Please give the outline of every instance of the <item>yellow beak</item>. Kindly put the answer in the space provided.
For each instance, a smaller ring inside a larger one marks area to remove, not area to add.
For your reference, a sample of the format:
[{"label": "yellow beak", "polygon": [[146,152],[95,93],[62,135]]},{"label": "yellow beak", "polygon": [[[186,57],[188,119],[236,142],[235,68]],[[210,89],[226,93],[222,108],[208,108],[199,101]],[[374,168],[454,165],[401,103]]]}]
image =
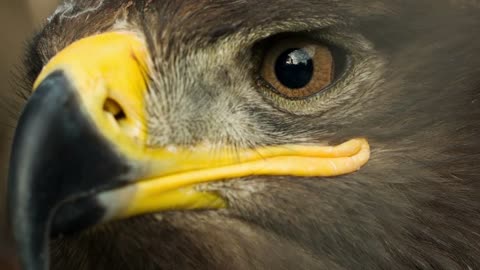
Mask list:
[{"label": "yellow beak", "polygon": [[146,100],[148,93],[149,79],[153,72],[147,47],[143,39],[134,33],[122,32],[111,32],[82,39],[69,46],[52,59],[45,67],[35,84],[35,89],[52,73],[62,70],[79,96],[84,111],[97,130],[116,152],[126,159],[138,169],[134,179],[129,179],[128,185],[103,192],[100,197],[103,204],[111,206],[107,218],[122,218],[152,212],[176,209],[206,209],[227,207],[228,203],[217,194],[198,191],[195,186],[202,183],[258,175],[312,176],[331,177],[355,172],[367,162],[370,154],[369,145],[366,140],[361,138],[353,139],[337,146],[313,145],[280,145],[263,147],[256,149],[239,149],[225,144],[221,150],[206,143],[188,148],[173,146],[158,148],[147,146],[148,136]]}]

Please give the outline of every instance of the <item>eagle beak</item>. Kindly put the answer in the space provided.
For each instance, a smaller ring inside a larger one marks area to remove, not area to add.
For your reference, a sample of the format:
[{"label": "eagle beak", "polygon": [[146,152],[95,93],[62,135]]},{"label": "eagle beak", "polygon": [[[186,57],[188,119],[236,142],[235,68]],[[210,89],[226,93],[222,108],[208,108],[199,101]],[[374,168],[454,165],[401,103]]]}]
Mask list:
[{"label": "eagle beak", "polygon": [[147,213],[169,210],[202,209],[215,209],[227,207],[229,203],[217,194],[197,190],[195,186],[202,183],[255,175],[334,176],[355,172],[369,160],[370,151],[366,139],[353,139],[337,146],[299,145],[268,146],[255,149],[237,149],[227,145],[220,149],[207,143],[185,148],[175,146],[153,147],[148,145],[147,108],[146,103],[151,67],[147,46],[142,38],[133,33],[121,32],[111,32],[90,37],[77,41],[62,51],[45,66],[34,86],[34,92],[27,104],[18,123],[12,150],[11,165],[9,176],[9,210],[24,269],[48,269],[48,239],[53,235],[75,232],[106,221]]}]

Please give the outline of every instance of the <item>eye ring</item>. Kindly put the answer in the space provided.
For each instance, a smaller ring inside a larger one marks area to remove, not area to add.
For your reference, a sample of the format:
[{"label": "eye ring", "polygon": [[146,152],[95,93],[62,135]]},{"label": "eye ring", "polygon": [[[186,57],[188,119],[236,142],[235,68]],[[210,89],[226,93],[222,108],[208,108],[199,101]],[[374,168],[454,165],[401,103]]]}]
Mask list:
[{"label": "eye ring", "polygon": [[274,40],[266,50],[260,70],[261,83],[267,86],[268,89],[288,99],[304,99],[323,91],[331,86],[335,80],[338,72],[336,53],[328,46],[317,41],[302,38],[290,39],[283,38]]}]

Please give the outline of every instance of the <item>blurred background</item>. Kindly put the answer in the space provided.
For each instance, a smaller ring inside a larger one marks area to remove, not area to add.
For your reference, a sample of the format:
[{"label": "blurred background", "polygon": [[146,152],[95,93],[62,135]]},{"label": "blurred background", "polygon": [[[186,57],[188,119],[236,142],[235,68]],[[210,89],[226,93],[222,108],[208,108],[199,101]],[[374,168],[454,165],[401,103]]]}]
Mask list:
[{"label": "blurred background", "polygon": [[[9,99],[15,91],[14,87],[15,86],[13,72],[20,67],[27,40],[31,37],[35,30],[41,27],[45,19],[55,8],[60,0],[1,0],[0,5],[0,106],[2,107],[9,102]],[[12,115],[0,108],[0,270],[10,270],[17,269],[15,257],[12,246],[12,240],[9,234],[6,219],[5,199],[6,179],[8,154],[12,137],[12,131],[14,123]]]}]

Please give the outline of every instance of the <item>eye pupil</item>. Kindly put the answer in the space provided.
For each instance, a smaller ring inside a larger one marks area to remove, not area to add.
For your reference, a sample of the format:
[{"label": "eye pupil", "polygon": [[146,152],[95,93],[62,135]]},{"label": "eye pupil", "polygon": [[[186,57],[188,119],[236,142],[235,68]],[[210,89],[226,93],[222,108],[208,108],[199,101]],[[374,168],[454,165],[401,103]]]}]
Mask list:
[{"label": "eye pupil", "polygon": [[299,89],[304,87],[309,84],[312,79],[314,71],[313,61],[311,56],[305,49],[299,48],[290,48],[281,54],[277,59],[275,63],[275,73],[279,82],[285,86],[292,89]]}]

